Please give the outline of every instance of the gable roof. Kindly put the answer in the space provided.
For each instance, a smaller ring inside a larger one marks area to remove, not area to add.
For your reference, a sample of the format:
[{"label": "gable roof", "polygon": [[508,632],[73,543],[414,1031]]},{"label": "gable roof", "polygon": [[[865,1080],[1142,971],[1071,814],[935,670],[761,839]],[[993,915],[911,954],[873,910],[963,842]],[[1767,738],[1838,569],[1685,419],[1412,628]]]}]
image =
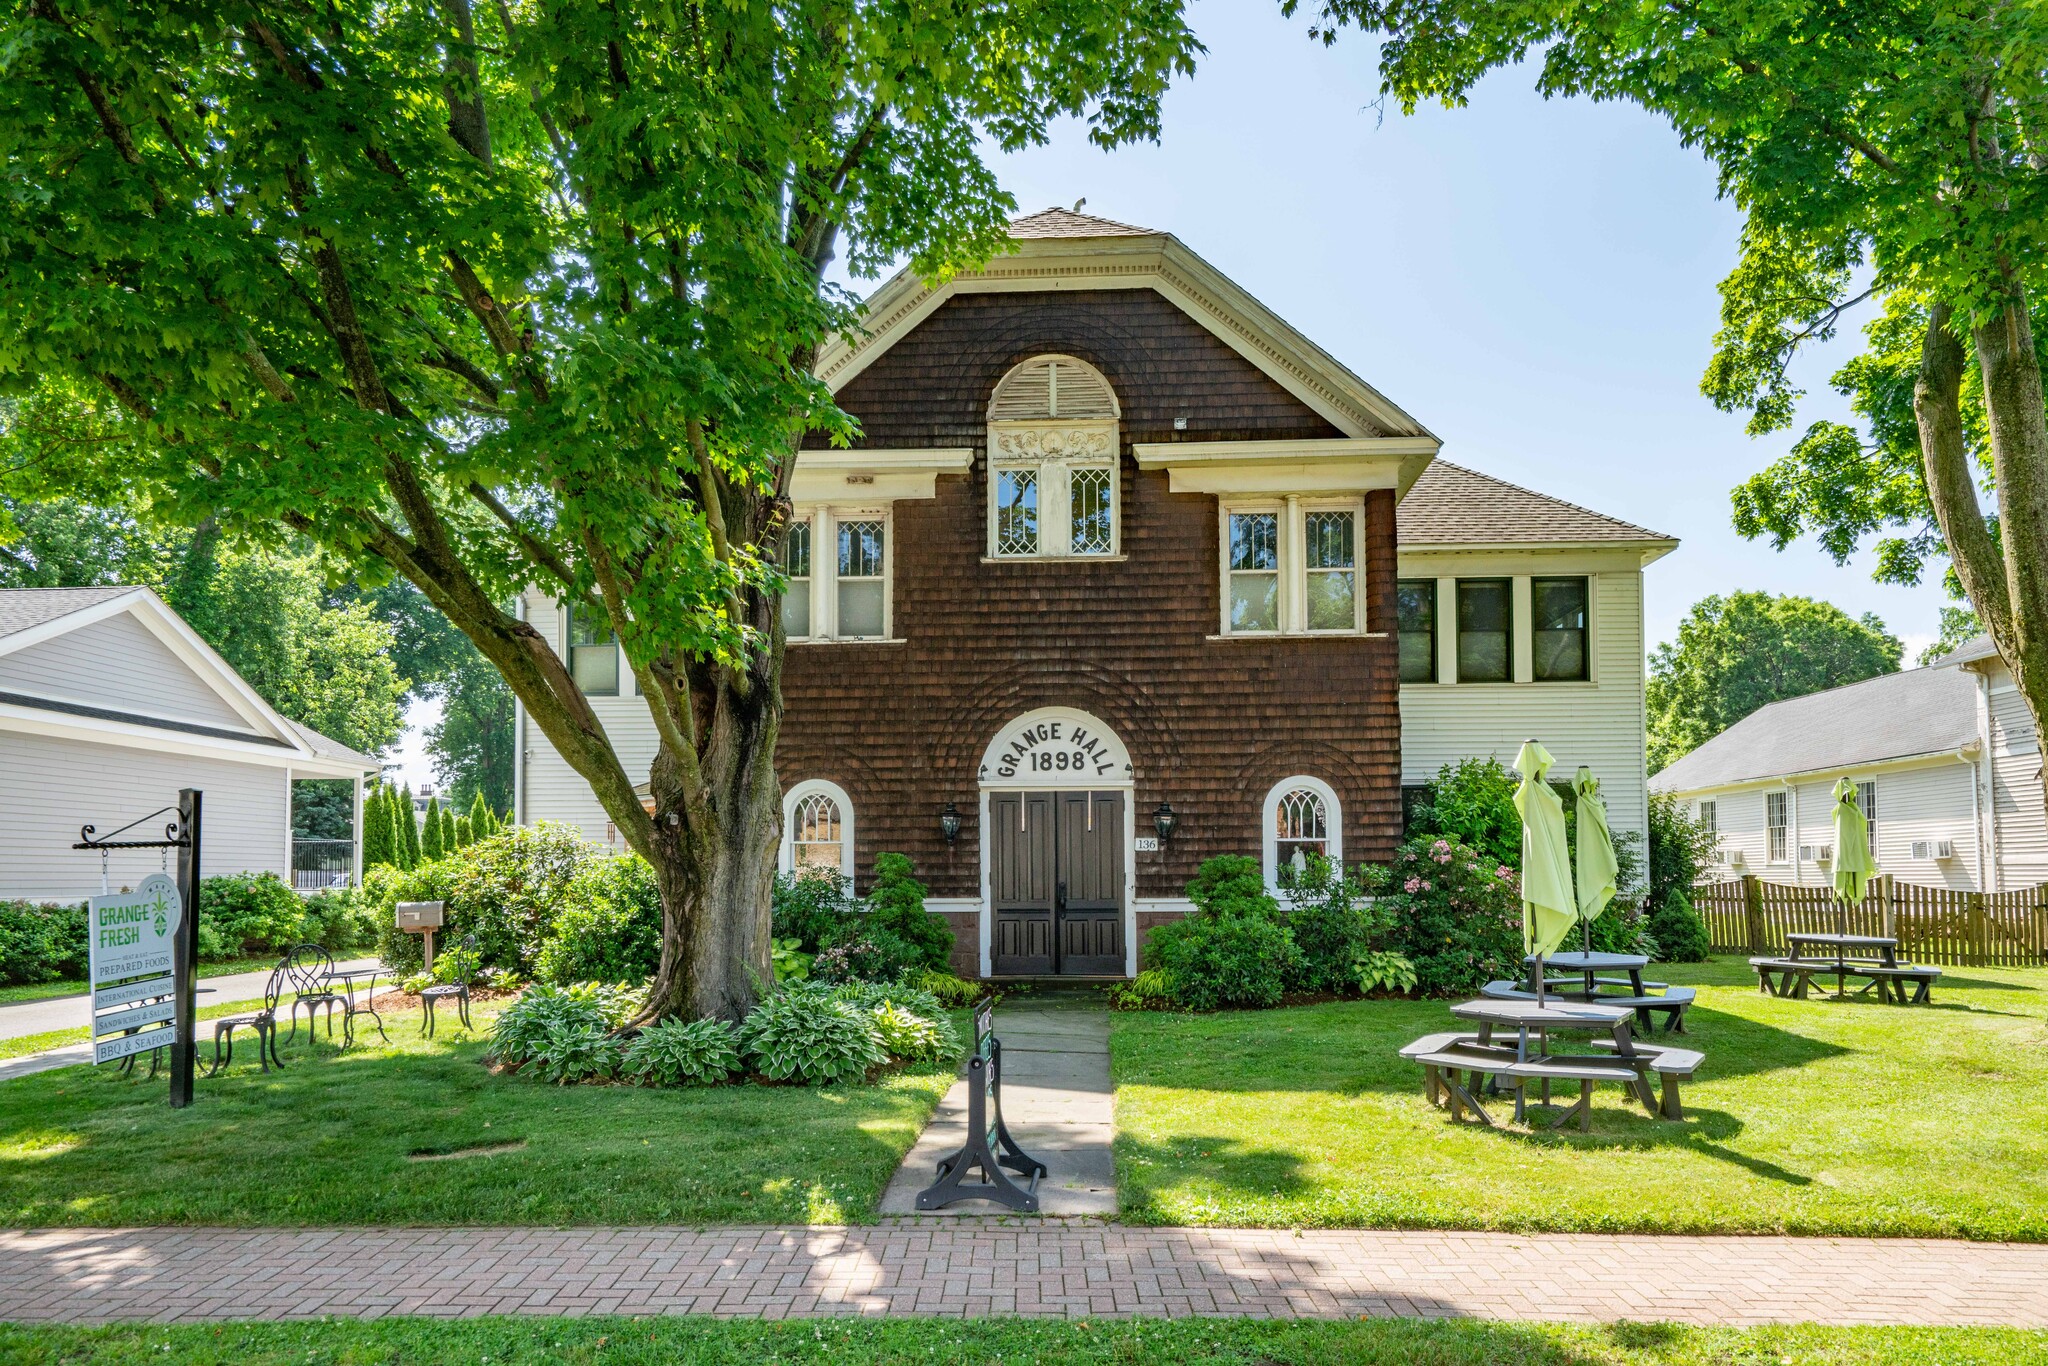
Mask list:
[{"label": "gable roof", "polygon": [[1076,238],[1114,236],[1138,236],[1153,235],[1155,230],[1130,225],[1053,206],[1040,212],[1013,219],[1009,225],[1010,236],[1019,239],[1046,238]]},{"label": "gable roof", "polygon": [[1593,543],[1676,546],[1676,539],[1524,488],[1438,458],[1421,474],[1397,509],[1398,540],[1403,550],[1440,546]]},{"label": "gable roof", "polygon": [[1965,665],[1999,658],[1999,652],[1987,634],[1981,634],[1966,641],[1954,650],[1931,661],[1931,666],[1954,665]]},{"label": "gable roof", "polygon": [[813,372],[836,393],[956,294],[1024,291],[1153,289],[1349,438],[1420,438],[1435,446],[1437,440],[1416,420],[1169,234],[1061,209],[1048,209],[1011,222],[1013,251],[941,282],[927,282],[905,268],[870,294],[861,325],[822,346]]},{"label": "gable roof", "polygon": [[1685,792],[1959,750],[1977,740],[1977,682],[1969,673],[1955,667],[1928,667],[1887,675],[1764,706],[1650,778],[1649,787],[1657,792]]},{"label": "gable roof", "polygon": [[0,589],[0,638],[33,627],[136,590],[128,585],[90,588],[46,588]]},{"label": "gable roof", "polygon": [[0,696],[0,728],[52,731],[107,743],[217,752],[230,745],[229,752],[297,765],[307,777],[340,777],[378,769],[379,762],[282,716],[152,590],[143,586],[124,585],[81,589],[0,589],[0,657],[28,650],[115,617],[131,616],[171,653],[162,662],[181,666],[239,717],[248,730],[196,723],[189,717],[150,714],[145,698],[116,708],[78,697],[32,695],[10,691]]}]

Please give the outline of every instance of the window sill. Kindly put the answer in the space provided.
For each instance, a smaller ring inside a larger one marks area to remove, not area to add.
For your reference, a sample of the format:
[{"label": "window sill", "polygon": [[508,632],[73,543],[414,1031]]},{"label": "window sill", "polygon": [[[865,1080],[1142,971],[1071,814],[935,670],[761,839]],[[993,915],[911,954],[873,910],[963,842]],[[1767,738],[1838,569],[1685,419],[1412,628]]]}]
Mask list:
[{"label": "window sill", "polygon": [[1048,555],[982,556],[980,562],[985,565],[1046,564],[1085,564],[1122,563],[1128,561],[1129,557],[1125,552],[1111,555]]},{"label": "window sill", "polygon": [[786,644],[793,646],[868,645],[900,645],[908,642],[902,637],[871,638],[856,637],[838,638],[807,638],[787,639]]},{"label": "window sill", "polygon": [[1391,638],[1392,633],[1381,631],[1300,631],[1287,632],[1210,633],[1203,638],[1210,642],[1254,642],[1282,640],[1292,641],[1326,639],[1334,640],[1379,639]]}]

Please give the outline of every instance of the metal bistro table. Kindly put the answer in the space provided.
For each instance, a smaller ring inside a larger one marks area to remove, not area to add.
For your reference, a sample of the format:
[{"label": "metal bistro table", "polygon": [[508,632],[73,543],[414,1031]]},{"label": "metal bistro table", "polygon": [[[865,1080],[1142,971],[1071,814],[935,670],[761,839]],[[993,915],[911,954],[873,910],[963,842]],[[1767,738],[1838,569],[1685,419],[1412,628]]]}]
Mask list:
[{"label": "metal bistro table", "polygon": [[[335,969],[327,975],[328,983],[340,983],[344,998],[344,1050],[353,1043],[353,1019],[359,1015],[368,1015],[385,1042],[389,1042],[379,1014],[375,1008],[376,980],[387,971],[381,967],[369,969]],[[365,1000],[359,1005],[356,1000],[358,979],[368,979]]]},{"label": "metal bistro table", "polygon": [[[1808,946],[1823,950],[1832,949],[1832,954],[1824,952],[1806,957],[1832,958],[1837,976],[1836,997],[1846,996],[1846,977],[1852,970],[1852,962],[1873,961],[1885,968],[1897,968],[1897,939],[1892,937],[1806,932],[1791,932],[1786,935],[1790,959],[1802,961],[1802,948]],[[1854,952],[1875,950],[1875,958],[1868,952]]]},{"label": "metal bistro table", "polygon": [[[1633,998],[1643,998],[1646,994],[1642,973],[1650,961],[1646,955],[1575,951],[1555,953],[1541,960],[1543,967],[1583,975],[1584,995],[1590,999],[1597,997],[1600,973],[1627,972]],[[1524,960],[1531,991],[1535,990],[1535,975],[1539,960],[1531,956]]]},{"label": "metal bistro table", "polygon": [[[1636,1070],[1634,1085],[1637,1095],[1654,1114],[1660,1109],[1640,1072],[1650,1059],[1637,1050],[1631,1028],[1634,1010],[1582,1002],[1552,1001],[1540,1005],[1534,1001],[1482,999],[1451,1006],[1452,1017],[1478,1024],[1477,1048],[1506,1048],[1492,1039],[1496,1029],[1512,1029],[1516,1032],[1515,1061],[1521,1064],[1548,1056],[1548,1033],[1553,1030],[1606,1035],[1612,1040],[1614,1059]],[[1521,1096],[1517,1093],[1517,1118],[1521,1117]],[[1531,1033],[1536,1047],[1531,1052]]]}]

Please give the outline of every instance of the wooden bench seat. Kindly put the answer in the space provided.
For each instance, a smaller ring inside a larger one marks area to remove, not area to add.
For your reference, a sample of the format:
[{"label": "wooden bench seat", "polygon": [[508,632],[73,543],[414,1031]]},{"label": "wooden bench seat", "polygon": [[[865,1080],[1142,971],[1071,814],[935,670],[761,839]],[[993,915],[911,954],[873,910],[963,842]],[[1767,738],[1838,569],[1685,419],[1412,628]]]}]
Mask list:
[{"label": "wooden bench seat", "polygon": [[[1795,959],[1776,957],[1755,957],[1748,962],[1758,975],[1760,991],[1796,999],[1806,999],[1814,976],[1837,975],[1869,979],[1877,988],[1881,999],[1902,1004],[1931,1004],[1931,987],[1942,975],[1940,966],[1905,963],[1890,965],[1862,960],[1846,960],[1839,965],[1832,959]],[[1906,990],[1909,982],[1916,988],[1909,1001]]]},{"label": "wooden bench seat", "polygon": [[[1629,996],[1603,995],[1593,998],[1595,1004],[1635,1010],[1640,1027],[1647,1034],[1654,1029],[1653,1012],[1665,1015],[1665,1033],[1684,1033],[1683,1018],[1697,996],[1694,987],[1669,987],[1660,995]],[[1493,981],[1481,988],[1481,995],[1495,999],[1535,1000],[1535,993],[1512,981]]]},{"label": "wooden bench seat", "polygon": [[[1654,1116],[1682,1119],[1676,1083],[1698,1067],[1700,1055],[1688,1050],[1648,1049],[1629,1060],[1615,1055],[1551,1055],[1517,1062],[1512,1047],[1497,1043],[1480,1044],[1473,1033],[1452,1032],[1426,1036],[1400,1049],[1400,1057],[1424,1066],[1426,1095],[1432,1104],[1447,1104],[1455,1122],[1467,1108],[1484,1124],[1494,1123],[1478,1097],[1482,1076],[1501,1080],[1515,1090],[1516,1120],[1525,1118],[1527,1084],[1540,1083],[1544,1103],[1548,1103],[1550,1084],[1560,1081],[1579,1082],[1579,1098],[1552,1126],[1561,1127],[1577,1116],[1582,1130],[1590,1130],[1590,1088],[1603,1081],[1625,1086]],[[1661,1105],[1647,1084],[1646,1070],[1662,1074],[1664,1095]],[[1656,1064],[1668,1053],[1674,1056],[1663,1069]]]}]

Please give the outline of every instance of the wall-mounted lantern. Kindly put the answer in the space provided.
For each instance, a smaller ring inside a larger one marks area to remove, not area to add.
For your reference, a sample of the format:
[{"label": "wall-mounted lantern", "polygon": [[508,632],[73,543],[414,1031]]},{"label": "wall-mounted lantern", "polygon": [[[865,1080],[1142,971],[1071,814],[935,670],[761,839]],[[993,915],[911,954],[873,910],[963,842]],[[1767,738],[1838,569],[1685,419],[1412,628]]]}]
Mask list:
[{"label": "wall-mounted lantern", "polygon": [[1162,843],[1170,842],[1177,827],[1178,818],[1168,802],[1162,801],[1154,813],[1154,827]]},{"label": "wall-mounted lantern", "polygon": [[941,833],[950,848],[955,844],[961,831],[962,823],[956,803],[949,801],[944,807],[939,819],[939,825]]}]

